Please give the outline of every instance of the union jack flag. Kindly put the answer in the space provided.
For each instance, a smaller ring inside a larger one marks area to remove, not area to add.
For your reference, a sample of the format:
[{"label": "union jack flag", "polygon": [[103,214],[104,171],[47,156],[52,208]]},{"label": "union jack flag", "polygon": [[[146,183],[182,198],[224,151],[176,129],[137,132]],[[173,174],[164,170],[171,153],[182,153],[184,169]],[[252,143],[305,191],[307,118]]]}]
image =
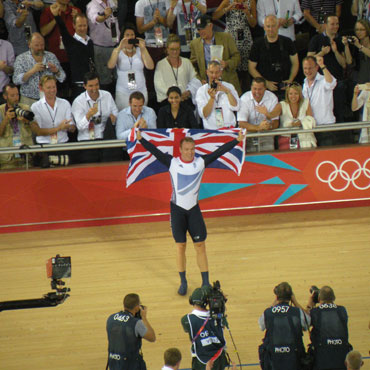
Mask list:
[{"label": "union jack flag", "polygon": [[[194,140],[196,144],[196,156],[206,155],[213,152],[225,143],[238,137],[239,129],[231,129],[211,130],[187,129],[151,129],[141,130],[142,137],[151,142],[160,150],[175,157],[180,156],[179,148],[180,144],[180,140],[186,136],[191,136]],[[127,142],[127,150],[130,157],[130,162],[127,174],[126,183],[126,188],[133,183],[152,175],[168,171],[168,168],[161,163],[150,153],[144,148],[136,138],[136,132],[133,127]],[[231,170],[240,175],[245,155],[245,139],[230,151],[226,153],[210,164],[208,167]]]}]

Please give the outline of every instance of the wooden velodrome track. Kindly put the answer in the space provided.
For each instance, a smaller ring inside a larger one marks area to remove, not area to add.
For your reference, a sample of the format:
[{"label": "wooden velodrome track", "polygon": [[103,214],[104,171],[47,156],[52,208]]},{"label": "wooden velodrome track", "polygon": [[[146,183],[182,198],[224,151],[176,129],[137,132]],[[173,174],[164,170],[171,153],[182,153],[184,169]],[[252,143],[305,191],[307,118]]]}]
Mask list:
[{"label": "wooden velodrome track", "polygon": [[[161,369],[163,351],[170,346],[179,346],[183,355],[182,369],[190,368],[189,339],[180,326],[180,317],[191,310],[187,297],[177,296],[178,276],[176,271],[173,243],[168,222],[134,224],[0,235],[1,268],[0,273],[0,301],[37,298],[50,291],[49,281],[46,277],[45,262],[49,258],[58,254],[72,257],[72,278],[66,283],[71,289],[71,297],[59,307],[0,312],[0,370],[33,369],[105,369],[107,346],[105,327],[106,318],[112,313],[121,310],[123,295],[132,292],[139,292],[143,304],[148,305],[148,317],[157,334],[157,342],[143,344],[144,355],[149,370]],[[306,305],[310,284],[333,286],[337,297],[337,303],[345,305],[349,314],[350,342],[365,356],[369,355],[370,283],[369,271],[370,251],[370,207],[213,218],[206,219],[209,234],[207,244],[212,282],[218,278],[229,299],[227,304],[229,324],[243,364],[257,364],[257,348],[263,336],[257,325],[257,318],[273,300],[272,288],[280,281],[291,282],[298,300]],[[199,285],[200,278],[191,244],[188,248],[188,278],[191,291]],[[225,333],[231,357],[236,360],[229,334]],[[364,369],[369,368],[370,360],[366,359]]]}]

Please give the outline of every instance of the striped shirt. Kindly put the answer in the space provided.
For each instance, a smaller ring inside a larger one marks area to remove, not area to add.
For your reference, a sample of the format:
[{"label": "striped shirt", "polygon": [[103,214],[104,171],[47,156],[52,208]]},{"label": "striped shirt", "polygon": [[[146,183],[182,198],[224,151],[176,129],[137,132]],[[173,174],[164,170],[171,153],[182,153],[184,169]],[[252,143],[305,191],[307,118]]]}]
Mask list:
[{"label": "striped shirt", "polygon": [[336,6],[342,4],[344,0],[302,0],[301,7],[303,12],[306,9],[310,10],[310,12],[313,17],[316,21],[319,21],[320,15],[321,13],[321,18],[319,23],[323,23],[325,15],[334,14],[336,14]]}]

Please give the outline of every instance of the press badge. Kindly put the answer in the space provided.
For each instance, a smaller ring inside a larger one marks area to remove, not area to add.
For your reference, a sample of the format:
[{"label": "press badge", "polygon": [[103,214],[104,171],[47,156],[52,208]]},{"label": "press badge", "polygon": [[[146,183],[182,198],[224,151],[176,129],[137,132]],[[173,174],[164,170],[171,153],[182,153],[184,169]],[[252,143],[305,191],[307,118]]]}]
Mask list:
[{"label": "press badge", "polygon": [[57,133],[55,133],[51,135],[51,144],[57,144],[58,140]]},{"label": "press badge", "polygon": [[60,36],[60,40],[59,47],[60,50],[64,50],[65,48],[63,43],[62,36]]},{"label": "press badge", "polygon": [[185,34],[185,38],[188,45],[193,39],[193,34],[191,26],[192,25],[186,24],[184,28]]},{"label": "press badge", "polygon": [[290,140],[290,149],[298,149],[298,136],[296,134],[292,134],[294,135],[291,135]]},{"label": "press badge", "polygon": [[222,108],[220,107],[216,107],[215,110],[216,120],[216,124],[217,128],[225,127],[224,126],[224,121],[223,117]]},{"label": "press badge", "polygon": [[128,74],[128,89],[132,90],[136,90],[137,89],[137,85],[135,76],[135,72],[133,71],[129,71]]},{"label": "press badge", "polygon": [[95,137],[94,124],[91,120],[89,123],[88,130],[89,128],[89,139],[91,140],[95,140]]},{"label": "press badge", "polygon": [[[13,146],[15,147],[19,147],[21,146],[21,142],[20,135],[13,135]],[[15,153],[17,154],[14,154],[15,158],[20,158],[20,154],[19,153]]]},{"label": "press badge", "polygon": [[164,45],[163,39],[163,35],[161,27],[155,27],[154,29],[154,33],[156,45],[158,47],[163,47]]}]

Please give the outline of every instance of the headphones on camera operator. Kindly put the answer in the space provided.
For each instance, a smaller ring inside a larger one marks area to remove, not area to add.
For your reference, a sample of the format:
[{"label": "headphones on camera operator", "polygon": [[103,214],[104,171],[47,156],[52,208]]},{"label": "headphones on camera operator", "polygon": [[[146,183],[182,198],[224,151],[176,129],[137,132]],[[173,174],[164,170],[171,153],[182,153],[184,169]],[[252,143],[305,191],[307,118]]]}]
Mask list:
[{"label": "headphones on camera operator", "polygon": [[196,305],[201,307],[204,309],[205,309],[209,301],[208,300],[208,295],[206,291],[202,288],[196,288],[193,292],[189,297],[189,301],[190,305]]}]

